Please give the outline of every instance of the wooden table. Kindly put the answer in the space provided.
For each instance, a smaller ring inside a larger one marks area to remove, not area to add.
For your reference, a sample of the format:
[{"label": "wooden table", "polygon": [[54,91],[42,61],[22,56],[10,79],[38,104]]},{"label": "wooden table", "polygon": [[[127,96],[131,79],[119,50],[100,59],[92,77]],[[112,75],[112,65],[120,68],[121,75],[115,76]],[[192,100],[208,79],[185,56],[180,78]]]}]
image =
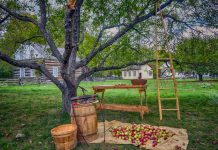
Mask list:
[{"label": "wooden table", "polygon": [[[148,88],[144,85],[104,85],[102,86],[93,86],[94,93],[102,93],[102,95],[100,99],[100,104],[97,105],[96,108],[99,109],[119,110],[123,111],[136,112],[140,112],[140,115],[143,120],[144,113],[147,113],[148,111],[147,101],[146,92],[146,88]],[[107,89],[138,89],[138,90],[140,97],[140,105],[127,105],[107,104],[103,104],[104,100],[104,94]],[[144,107],[143,104],[143,92],[146,100],[146,104]]]}]

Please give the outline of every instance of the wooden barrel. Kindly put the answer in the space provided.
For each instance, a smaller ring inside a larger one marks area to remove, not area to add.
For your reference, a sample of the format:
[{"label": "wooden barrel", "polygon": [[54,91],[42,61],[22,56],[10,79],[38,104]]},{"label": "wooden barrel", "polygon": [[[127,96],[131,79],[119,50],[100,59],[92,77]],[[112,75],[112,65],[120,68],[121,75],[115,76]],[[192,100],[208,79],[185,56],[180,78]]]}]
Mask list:
[{"label": "wooden barrel", "polygon": [[56,148],[56,150],[70,150],[76,147],[77,143],[77,126],[72,124],[63,124],[65,125],[61,125],[52,129],[51,132],[52,137],[53,137]]},{"label": "wooden barrel", "polygon": [[[77,124],[78,130],[77,136],[78,140],[78,141],[83,142],[85,141],[90,142],[96,139],[97,139],[97,119],[96,109],[94,105],[92,104],[81,104],[74,106],[72,104],[71,119],[71,123],[73,124]],[[76,119],[76,123],[75,121]]]}]

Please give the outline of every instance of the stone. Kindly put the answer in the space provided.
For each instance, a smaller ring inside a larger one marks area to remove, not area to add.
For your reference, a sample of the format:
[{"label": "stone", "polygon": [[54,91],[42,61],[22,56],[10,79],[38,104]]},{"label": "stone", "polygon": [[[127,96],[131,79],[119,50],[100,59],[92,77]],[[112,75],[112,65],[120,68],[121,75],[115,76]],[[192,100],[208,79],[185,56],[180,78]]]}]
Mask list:
[{"label": "stone", "polygon": [[19,133],[16,135],[16,139],[25,138],[25,134],[21,133]]}]

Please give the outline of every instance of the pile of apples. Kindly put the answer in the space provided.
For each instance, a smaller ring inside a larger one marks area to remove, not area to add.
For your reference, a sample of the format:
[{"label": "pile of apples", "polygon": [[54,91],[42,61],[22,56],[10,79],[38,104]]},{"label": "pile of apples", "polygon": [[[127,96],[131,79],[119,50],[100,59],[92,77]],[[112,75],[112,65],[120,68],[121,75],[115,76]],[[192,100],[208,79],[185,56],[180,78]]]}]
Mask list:
[{"label": "pile of apples", "polygon": [[157,128],[150,126],[141,124],[137,125],[138,124],[133,124],[129,126],[124,126],[114,127],[110,129],[111,134],[115,137],[123,140],[127,140],[131,142],[132,144],[137,145],[146,145],[146,143],[150,141],[152,142],[152,146],[154,147],[159,143],[161,138],[165,140],[174,135],[176,134],[172,133],[174,134],[171,133],[165,129]]}]

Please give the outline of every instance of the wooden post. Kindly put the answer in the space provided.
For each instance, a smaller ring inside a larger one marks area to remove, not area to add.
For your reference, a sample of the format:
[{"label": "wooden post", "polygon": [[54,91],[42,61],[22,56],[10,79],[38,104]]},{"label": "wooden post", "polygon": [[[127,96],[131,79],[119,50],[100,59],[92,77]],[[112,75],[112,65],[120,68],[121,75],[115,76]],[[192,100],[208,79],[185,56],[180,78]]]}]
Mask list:
[{"label": "wooden post", "polygon": [[158,58],[158,49],[156,49],[156,77],[157,91],[158,104],[159,108],[160,120],[162,120],[162,109],[160,97],[160,88],[159,73],[159,67],[158,62],[159,64],[158,60],[159,56]]}]

